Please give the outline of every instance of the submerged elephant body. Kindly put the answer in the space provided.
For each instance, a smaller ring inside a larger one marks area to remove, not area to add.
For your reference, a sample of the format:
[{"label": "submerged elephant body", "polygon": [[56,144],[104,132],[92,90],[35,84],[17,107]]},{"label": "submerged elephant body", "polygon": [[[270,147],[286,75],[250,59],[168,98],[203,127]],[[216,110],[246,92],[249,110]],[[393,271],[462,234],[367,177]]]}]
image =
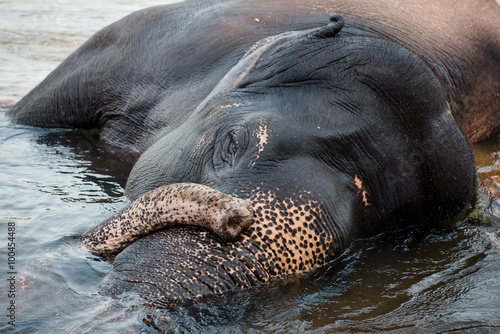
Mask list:
[{"label": "submerged elephant body", "polygon": [[[148,299],[181,299],[251,287],[274,279],[313,271],[341,254],[354,240],[413,225],[437,223],[456,218],[470,211],[475,203],[477,177],[469,141],[487,136],[500,125],[500,10],[495,1],[395,1],[191,1],[139,11],[103,29],[82,46],[9,112],[15,121],[39,126],[101,128],[101,139],[134,165],[125,190],[133,204],[89,233],[85,240],[96,253],[118,252],[102,290],[114,295],[133,290]],[[211,202],[203,200],[205,189],[187,197],[173,184],[197,184],[217,192],[229,205],[206,211]],[[229,242],[219,227],[229,222],[215,217],[243,217],[243,233],[233,232]],[[233,204],[247,206],[248,212],[227,216]],[[196,214],[182,206],[204,202]],[[180,223],[185,226],[162,229]]]}]

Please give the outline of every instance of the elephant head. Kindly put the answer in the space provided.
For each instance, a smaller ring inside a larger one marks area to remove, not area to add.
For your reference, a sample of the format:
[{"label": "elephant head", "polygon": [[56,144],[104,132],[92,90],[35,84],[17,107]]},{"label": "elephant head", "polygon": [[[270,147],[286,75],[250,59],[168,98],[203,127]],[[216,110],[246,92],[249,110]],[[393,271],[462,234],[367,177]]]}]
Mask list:
[{"label": "elephant head", "polygon": [[[226,75],[183,124],[158,138],[154,144],[142,154],[131,172],[126,191],[136,207],[151,208],[145,220],[116,218],[114,233],[120,246],[124,230],[116,230],[116,224],[151,224],[163,219],[182,226],[164,229],[154,227],[129,236],[116,258],[104,289],[110,295],[133,290],[150,299],[181,299],[245,288],[274,279],[313,271],[341,254],[354,239],[370,237],[385,231],[454,219],[472,207],[475,200],[476,176],[472,154],[468,143],[451,116],[442,85],[428,65],[413,53],[393,42],[341,32],[343,19],[334,15],[329,26],[310,30],[287,32],[262,40],[249,49],[245,55]],[[213,215],[222,216],[233,209],[232,200],[245,212],[238,211],[244,226],[230,241],[211,231],[221,224]],[[198,213],[181,213],[182,219],[162,218],[154,210],[161,203],[162,212],[178,212],[180,206],[194,202],[204,202]],[[191,188],[202,187],[186,200],[181,189]],[[93,240],[95,244],[108,242],[109,234]],[[217,200],[227,203],[210,210]],[[108,224],[97,228],[106,231]]]}]

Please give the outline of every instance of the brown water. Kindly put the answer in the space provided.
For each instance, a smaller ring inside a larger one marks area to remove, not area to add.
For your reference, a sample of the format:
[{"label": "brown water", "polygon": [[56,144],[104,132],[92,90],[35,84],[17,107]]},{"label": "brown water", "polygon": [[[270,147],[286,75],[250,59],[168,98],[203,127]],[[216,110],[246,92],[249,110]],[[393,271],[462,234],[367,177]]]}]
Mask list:
[{"label": "brown water", "polygon": [[[131,294],[113,299],[99,295],[99,287],[111,266],[88,253],[80,244],[79,237],[87,230],[125,205],[123,190],[128,170],[100,148],[96,133],[90,132],[34,129],[9,123],[0,109],[0,333],[92,333],[101,331],[105,333],[156,333],[158,328],[168,328],[174,332],[231,333],[351,333],[364,332],[409,333],[500,333],[500,158],[499,135],[475,147],[482,187],[481,201],[486,209],[483,219],[475,222],[464,221],[437,229],[413,229],[358,242],[341,258],[316,275],[250,291],[174,307],[161,305],[155,310],[143,308],[139,299]],[[95,31],[132,11],[166,1],[148,1],[138,4],[134,1],[0,0],[0,97],[21,98]],[[15,261],[11,270],[8,260],[8,226],[15,227]],[[15,328],[8,324],[9,304],[15,301]],[[15,276],[15,297],[9,297],[9,276]]]}]

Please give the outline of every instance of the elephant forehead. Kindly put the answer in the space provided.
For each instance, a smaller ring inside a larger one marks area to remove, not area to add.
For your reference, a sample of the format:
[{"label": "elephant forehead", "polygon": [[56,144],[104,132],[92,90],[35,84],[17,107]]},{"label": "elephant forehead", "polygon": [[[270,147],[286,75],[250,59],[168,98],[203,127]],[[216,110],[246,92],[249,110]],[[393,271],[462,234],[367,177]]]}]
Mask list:
[{"label": "elephant forehead", "polygon": [[194,151],[197,152],[203,151],[210,143],[213,135],[210,133],[205,133],[201,135],[198,141],[194,147]]},{"label": "elephant forehead", "polygon": [[[337,251],[337,236],[325,224],[325,215],[321,208],[321,204],[313,199],[311,192],[301,192],[282,199],[273,191],[264,191],[257,188],[250,198],[254,211],[254,224],[250,231],[249,239],[261,245],[261,254],[255,254],[266,269],[270,276],[306,272],[324,264],[334,256]],[[280,191],[279,187],[276,191]]]}]

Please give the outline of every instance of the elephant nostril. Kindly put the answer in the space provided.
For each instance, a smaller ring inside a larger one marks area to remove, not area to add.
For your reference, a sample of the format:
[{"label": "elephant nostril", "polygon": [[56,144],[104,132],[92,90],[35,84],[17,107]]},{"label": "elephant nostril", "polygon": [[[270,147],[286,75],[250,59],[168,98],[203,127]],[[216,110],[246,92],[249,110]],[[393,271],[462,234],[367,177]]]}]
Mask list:
[{"label": "elephant nostril", "polygon": [[230,240],[235,238],[250,227],[253,222],[253,211],[249,205],[247,208],[240,208],[233,210],[227,218],[225,226],[222,228],[225,230],[218,234],[225,240]]}]

